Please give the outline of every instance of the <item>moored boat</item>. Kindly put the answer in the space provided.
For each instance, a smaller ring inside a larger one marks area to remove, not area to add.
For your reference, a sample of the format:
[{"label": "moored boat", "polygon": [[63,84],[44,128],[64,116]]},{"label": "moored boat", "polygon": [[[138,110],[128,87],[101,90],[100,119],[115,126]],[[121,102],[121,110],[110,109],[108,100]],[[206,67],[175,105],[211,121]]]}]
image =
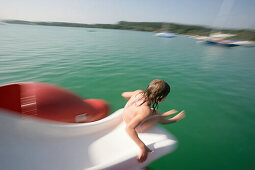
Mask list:
[{"label": "moored boat", "polygon": [[206,40],[205,43],[208,44],[213,45],[217,45],[222,46],[229,47],[240,46],[238,44],[234,44],[233,41],[227,40],[217,40],[219,41],[215,40]]},{"label": "moored boat", "polygon": [[234,41],[233,44],[234,44],[246,47],[255,47],[255,42],[253,41],[247,41],[237,40],[239,41]]},{"label": "moored boat", "polygon": [[171,38],[176,36],[174,33],[164,32],[160,33],[157,33],[156,36],[166,38]]}]

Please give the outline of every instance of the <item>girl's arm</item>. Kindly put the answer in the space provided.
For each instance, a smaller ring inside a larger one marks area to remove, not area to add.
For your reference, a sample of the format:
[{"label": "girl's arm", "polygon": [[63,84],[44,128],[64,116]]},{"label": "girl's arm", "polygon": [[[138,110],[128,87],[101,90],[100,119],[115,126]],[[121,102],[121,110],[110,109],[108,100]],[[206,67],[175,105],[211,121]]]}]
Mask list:
[{"label": "girl's arm", "polygon": [[183,119],[185,116],[185,112],[184,110],[179,113],[175,116],[170,118],[167,118],[167,116],[174,114],[178,111],[175,110],[172,110],[163,114],[162,115],[159,120],[159,123],[164,124],[174,123],[179,121]]},{"label": "girl's arm", "polygon": [[137,134],[136,130],[135,130],[138,125],[142,122],[143,118],[142,116],[137,116],[127,124],[126,129],[125,129],[128,134],[138,146],[140,149],[144,147],[145,144],[141,141]]},{"label": "girl's arm", "polygon": [[123,95],[121,96],[127,99],[131,98],[133,95],[144,91],[140,90],[135,90],[137,91],[128,92],[124,92],[120,95]]},{"label": "girl's arm", "polygon": [[126,129],[126,131],[128,134],[138,146],[139,147],[141,151],[138,157],[138,161],[141,162],[145,161],[147,157],[148,152],[152,152],[140,139],[137,134],[136,130],[134,129],[150,114],[150,110],[148,111],[142,112],[145,114],[140,114],[137,116],[127,124]]},{"label": "girl's arm", "polygon": [[145,131],[149,129],[158,123],[165,124],[173,123],[178,121],[184,118],[185,116],[185,112],[183,111],[176,115],[176,116],[170,118],[166,118],[169,116],[174,114],[178,112],[178,111],[174,109],[172,110],[171,110],[162,114],[155,113],[151,116],[145,121],[144,122],[141,126],[140,131],[141,132]]}]

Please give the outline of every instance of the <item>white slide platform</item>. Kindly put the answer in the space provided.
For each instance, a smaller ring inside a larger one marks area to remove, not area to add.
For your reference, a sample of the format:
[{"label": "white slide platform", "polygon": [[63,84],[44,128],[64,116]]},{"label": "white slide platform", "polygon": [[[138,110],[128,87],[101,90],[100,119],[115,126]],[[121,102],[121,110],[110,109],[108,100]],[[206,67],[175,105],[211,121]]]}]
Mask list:
[{"label": "white slide platform", "polygon": [[60,123],[45,121],[33,118],[22,118],[18,115],[12,114],[4,110],[0,110],[0,170],[83,170],[87,169],[92,170],[104,169],[111,170],[129,170],[140,169],[144,167],[154,160],[173,151],[177,145],[177,140],[168,132],[160,127],[156,126],[143,133],[138,133],[141,139],[154,153],[148,155],[147,161],[138,164],[137,157],[139,153],[139,149],[125,131],[125,125],[122,120],[122,108],[109,116],[96,122],[75,124],[73,123]]}]

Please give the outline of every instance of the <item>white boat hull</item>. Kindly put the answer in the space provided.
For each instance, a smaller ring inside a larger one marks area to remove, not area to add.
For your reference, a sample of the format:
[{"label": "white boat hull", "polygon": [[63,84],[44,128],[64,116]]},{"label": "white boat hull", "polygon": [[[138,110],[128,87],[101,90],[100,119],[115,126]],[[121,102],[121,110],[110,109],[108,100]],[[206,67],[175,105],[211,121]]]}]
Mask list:
[{"label": "white boat hull", "polygon": [[158,33],[155,35],[159,37],[170,38],[177,36],[176,35],[172,33]]},{"label": "white boat hull", "polygon": [[92,170],[99,169],[107,169],[111,170],[118,169],[138,169],[144,167],[154,160],[173,151],[177,145],[176,139],[168,132],[161,128],[156,126],[144,133],[140,133],[139,136],[150,149],[154,150],[154,153],[148,155],[148,159],[143,163],[138,163],[137,158],[139,150],[136,145],[125,132],[125,126],[121,118],[122,108],[120,110],[101,120],[89,123],[69,124],[41,121],[31,118],[22,119],[16,115],[13,115],[4,110],[0,110],[0,169],[7,170],[81,170],[88,169]]}]

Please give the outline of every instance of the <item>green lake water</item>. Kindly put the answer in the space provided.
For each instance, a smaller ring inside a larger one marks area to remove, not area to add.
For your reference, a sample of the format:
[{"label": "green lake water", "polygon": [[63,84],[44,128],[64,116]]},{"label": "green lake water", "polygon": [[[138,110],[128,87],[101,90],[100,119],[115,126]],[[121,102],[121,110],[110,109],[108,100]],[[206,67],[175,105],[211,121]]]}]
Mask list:
[{"label": "green lake water", "polygon": [[185,119],[175,124],[161,126],[174,135],[179,141],[177,149],[172,153],[163,157],[147,166],[153,170],[180,169],[208,170],[231,169],[244,170],[255,169],[255,70],[255,48],[236,47],[230,48],[205,45],[187,37],[179,36],[170,39],[155,37],[154,33],[146,32],[116,30],[37,26],[7,24],[0,26],[0,84],[24,81],[37,81],[55,84],[68,89],[85,98],[98,98],[106,100],[111,104],[112,112],[122,108],[126,101],[120,94],[125,91],[130,91],[138,89],[145,89],[148,83],[155,78],[162,79],[168,82],[171,87],[170,95],[159,107],[161,113],[170,109],[185,110],[187,114]]}]

